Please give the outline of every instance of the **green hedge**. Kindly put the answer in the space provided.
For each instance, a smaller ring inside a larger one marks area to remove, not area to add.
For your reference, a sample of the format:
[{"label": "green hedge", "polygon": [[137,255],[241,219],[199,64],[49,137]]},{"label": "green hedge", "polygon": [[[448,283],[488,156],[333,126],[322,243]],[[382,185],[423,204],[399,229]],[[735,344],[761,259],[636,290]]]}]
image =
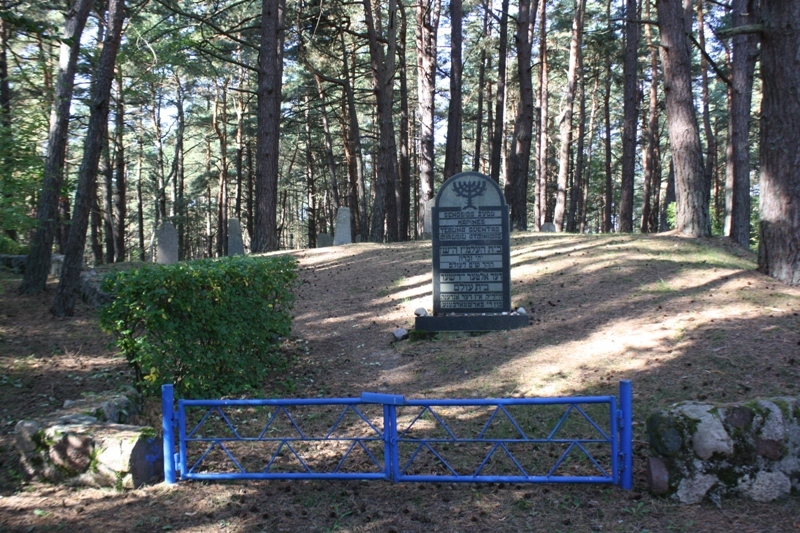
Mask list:
[{"label": "green hedge", "polygon": [[292,291],[296,277],[296,261],[291,257],[253,258],[236,256],[230,258],[184,262],[171,265],[151,265],[108,275],[103,282],[103,290],[112,296],[111,301],[100,309],[100,325],[116,337],[116,344],[136,372],[138,387],[147,395],[158,395],[162,383],[173,383],[179,396],[200,398],[235,394],[259,388],[270,373],[282,371],[286,366],[278,352],[280,338],[290,335],[294,297]]}]

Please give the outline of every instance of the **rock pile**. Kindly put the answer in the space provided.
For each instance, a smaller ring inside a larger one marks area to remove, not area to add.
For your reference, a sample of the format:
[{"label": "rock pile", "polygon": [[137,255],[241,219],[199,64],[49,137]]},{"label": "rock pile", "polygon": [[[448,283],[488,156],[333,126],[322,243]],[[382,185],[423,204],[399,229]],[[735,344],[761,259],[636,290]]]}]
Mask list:
[{"label": "rock pile", "polygon": [[647,420],[647,432],[651,450],[655,455],[648,460],[648,483],[653,494],[670,495],[685,504],[698,503],[706,497],[716,502],[724,496],[741,496],[762,502],[771,501],[788,495],[792,488],[800,491],[800,398],[776,398],[735,404],[714,405],[691,402],[677,404],[669,409],[651,414]]},{"label": "rock pile", "polygon": [[20,454],[21,463],[27,474],[38,479],[75,485],[103,486],[121,488],[136,488],[145,483],[158,481],[163,471],[163,455],[161,444],[153,428],[124,424],[137,411],[141,401],[137,392],[131,389],[122,392],[88,395],[76,401],[67,401],[62,409],[39,420],[20,420],[15,427],[15,444]]}]

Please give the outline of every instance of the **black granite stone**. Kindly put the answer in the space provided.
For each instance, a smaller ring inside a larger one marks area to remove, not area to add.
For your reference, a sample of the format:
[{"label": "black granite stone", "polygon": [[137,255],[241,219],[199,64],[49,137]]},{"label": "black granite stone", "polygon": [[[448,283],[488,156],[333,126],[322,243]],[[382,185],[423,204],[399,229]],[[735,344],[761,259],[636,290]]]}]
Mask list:
[{"label": "black granite stone", "polygon": [[418,329],[429,331],[478,331],[515,328],[529,324],[527,316],[503,315],[511,312],[510,247],[509,209],[499,186],[487,176],[476,172],[462,172],[445,181],[436,198],[432,213],[433,313],[433,317],[418,317],[416,323]]}]

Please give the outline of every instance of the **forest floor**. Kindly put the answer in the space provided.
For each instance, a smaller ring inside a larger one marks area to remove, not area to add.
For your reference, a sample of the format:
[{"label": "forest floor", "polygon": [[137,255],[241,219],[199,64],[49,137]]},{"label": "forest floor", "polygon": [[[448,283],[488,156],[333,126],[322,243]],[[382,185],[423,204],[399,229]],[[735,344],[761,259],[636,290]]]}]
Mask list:
[{"label": "forest floor", "polygon": [[[583,236],[548,234],[512,235],[512,303],[526,307],[533,323],[524,329],[479,334],[440,334],[434,339],[391,342],[394,327],[412,328],[415,308],[432,306],[430,241],[387,245],[361,244],[292,252],[301,263],[293,332],[296,358],[289,375],[281,376],[263,394],[296,397],[358,397],[362,391],[381,391],[413,397],[483,397],[617,394],[618,380],[631,379],[634,390],[634,488],[630,492],[611,486],[494,484],[392,484],[381,481],[248,481],[212,483],[184,481],[172,486],[160,484],[127,491],[57,486],[23,480],[13,447],[13,430],[17,420],[44,415],[84,392],[109,390],[131,382],[124,362],[109,346],[110,339],[99,330],[93,310],[83,305],[72,318],[54,319],[48,312],[55,285],[44,295],[24,298],[16,293],[20,278],[4,276],[0,292],[0,531],[118,531],[253,532],[340,531],[349,532],[662,531],[775,532],[800,531],[800,498],[797,494],[770,504],[731,498],[715,504],[683,505],[647,494],[645,463],[648,452],[643,423],[648,413],[679,401],[693,399],[721,403],[762,397],[800,396],[800,289],[788,287],[756,272],[753,255],[720,239],[698,240],[671,236]],[[140,420],[159,427],[158,411],[153,403]]]}]

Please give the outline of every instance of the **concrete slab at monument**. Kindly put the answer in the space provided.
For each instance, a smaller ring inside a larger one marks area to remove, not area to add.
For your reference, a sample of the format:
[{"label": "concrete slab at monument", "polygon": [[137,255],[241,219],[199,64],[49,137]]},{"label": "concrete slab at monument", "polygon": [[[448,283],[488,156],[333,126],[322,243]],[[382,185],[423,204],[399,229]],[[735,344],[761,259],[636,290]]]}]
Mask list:
[{"label": "concrete slab at monument", "polygon": [[333,238],[329,234],[325,233],[321,233],[317,235],[316,248],[329,247],[333,245]]},{"label": "concrete slab at monument", "polygon": [[156,262],[160,264],[173,264],[179,261],[178,239],[178,235],[174,225],[170,222],[166,222],[157,230],[157,247]]},{"label": "concrete slab at monument", "polygon": [[466,172],[455,175],[446,181],[437,195],[432,212],[433,316],[417,316],[416,329],[431,331],[477,331],[518,328],[528,324],[528,317],[511,311],[510,247],[509,208],[498,185],[487,176],[476,172]]},{"label": "concrete slab at monument", "polygon": [[351,218],[350,209],[347,207],[339,207],[337,211],[335,224],[333,245],[335,246],[352,243],[351,230]]}]

